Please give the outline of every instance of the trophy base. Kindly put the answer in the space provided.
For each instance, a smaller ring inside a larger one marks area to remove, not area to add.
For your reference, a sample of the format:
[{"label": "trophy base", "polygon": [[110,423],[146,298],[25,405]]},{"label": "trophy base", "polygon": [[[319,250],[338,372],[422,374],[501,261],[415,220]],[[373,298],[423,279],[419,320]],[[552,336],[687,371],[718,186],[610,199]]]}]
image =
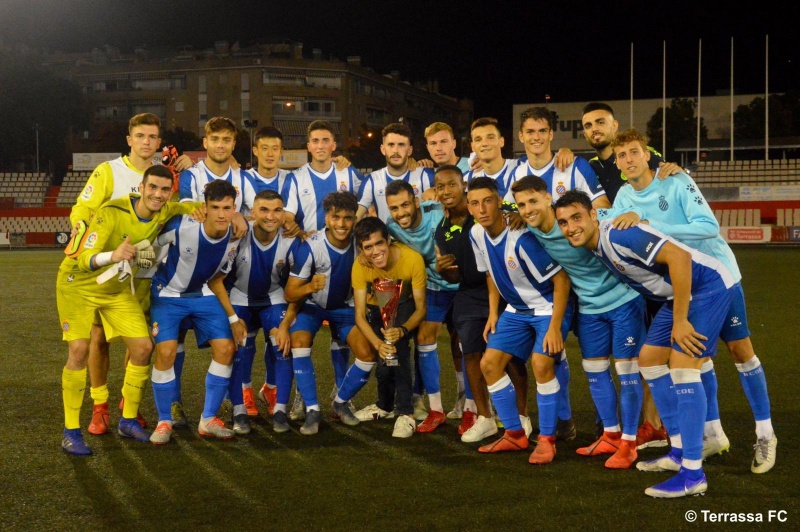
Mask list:
[{"label": "trophy base", "polygon": [[399,360],[395,357],[391,358],[385,358],[384,361],[386,366],[393,367],[399,366]]}]

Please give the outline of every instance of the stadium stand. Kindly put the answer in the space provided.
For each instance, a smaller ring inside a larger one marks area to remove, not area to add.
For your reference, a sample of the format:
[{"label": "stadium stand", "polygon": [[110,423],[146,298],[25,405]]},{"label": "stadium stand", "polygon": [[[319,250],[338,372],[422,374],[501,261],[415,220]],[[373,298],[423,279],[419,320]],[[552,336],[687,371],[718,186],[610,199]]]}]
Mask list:
[{"label": "stadium stand", "polygon": [[697,169],[692,172],[693,179],[703,188],[709,188],[739,186],[775,186],[800,184],[800,159],[766,160],[709,161],[697,163]]},{"label": "stadium stand", "polygon": [[47,189],[49,185],[49,176],[45,173],[36,173],[29,172],[25,173],[0,173],[0,197],[8,198],[10,197],[14,199],[14,207],[38,207],[42,206]]},{"label": "stadium stand", "polygon": [[78,196],[81,192],[89,177],[90,172],[68,172],[65,176],[60,189],[57,201],[57,206],[67,208],[72,207],[75,203]]}]

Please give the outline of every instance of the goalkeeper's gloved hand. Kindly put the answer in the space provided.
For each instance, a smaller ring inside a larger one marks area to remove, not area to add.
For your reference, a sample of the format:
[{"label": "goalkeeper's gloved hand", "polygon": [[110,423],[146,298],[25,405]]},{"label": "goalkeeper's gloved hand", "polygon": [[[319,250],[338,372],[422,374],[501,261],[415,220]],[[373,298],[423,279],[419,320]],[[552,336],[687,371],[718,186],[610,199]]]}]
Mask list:
[{"label": "goalkeeper's gloved hand", "polygon": [[154,265],[156,258],[156,253],[150,241],[145,239],[133,245],[137,249],[135,261],[139,268],[148,269]]}]

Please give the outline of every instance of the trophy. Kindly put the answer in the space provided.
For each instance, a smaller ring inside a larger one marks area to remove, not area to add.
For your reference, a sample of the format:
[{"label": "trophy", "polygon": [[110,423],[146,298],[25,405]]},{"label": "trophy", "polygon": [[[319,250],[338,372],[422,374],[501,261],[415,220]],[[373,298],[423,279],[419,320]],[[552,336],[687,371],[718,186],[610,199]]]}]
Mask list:
[{"label": "trophy", "polygon": [[[378,278],[373,281],[373,290],[379,306],[381,316],[385,330],[394,327],[397,314],[398,306],[403,285],[403,281],[396,281],[392,279],[384,278]],[[395,356],[388,356],[384,359],[387,366],[398,366],[399,362]],[[391,345],[391,342],[385,342]]]}]

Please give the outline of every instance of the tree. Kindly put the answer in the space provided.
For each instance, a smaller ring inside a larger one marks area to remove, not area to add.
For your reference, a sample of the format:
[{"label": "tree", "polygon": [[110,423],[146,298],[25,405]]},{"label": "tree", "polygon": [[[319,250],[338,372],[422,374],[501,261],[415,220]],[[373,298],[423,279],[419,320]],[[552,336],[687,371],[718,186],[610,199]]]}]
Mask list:
[{"label": "tree", "polygon": [[[771,137],[779,137],[800,135],[800,91],[791,91],[785,94],[771,96],[769,102],[769,131]],[[734,113],[734,124],[735,138],[752,139],[763,139],[765,135],[765,99],[761,97],[756,97],[747,105],[739,105]]]},{"label": "tree", "polygon": [[[675,148],[683,141],[697,142],[697,133],[696,104],[693,99],[677,98],[672,100],[666,111],[666,119],[667,143],[666,147],[660,146],[662,137],[662,120],[663,108],[659,107],[655,114],[651,117],[647,124],[647,135],[651,138],[651,143],[661,147],[665,159],[671,161],[679,160]],[[708,132],[701,117],[700,139],[706,139]]]},{"label": "tree", "polygon": [[36,169],[36,141],[38,137],[40,169],[47,172],[50,164],[62,171],[71,161],[71,156],[66,148],[69,134],[83,130],[88,122],[88,113],[81,89],[72,81],[55,77],[38,66],[38,57],[34,54],[0,48],[0,122],[4,126],[0,131],[0,164],[14,169],[22,164],[27,171]]},{"label": "tree", "polygon": [[195,134],[194,132],[186,130],[180,127],[176,127],[175,130],[167,130],[162,132],[162,144],[166,146],[174,145],[180,154],[186,151],[202,151],[203,149],[202,139]]}]

